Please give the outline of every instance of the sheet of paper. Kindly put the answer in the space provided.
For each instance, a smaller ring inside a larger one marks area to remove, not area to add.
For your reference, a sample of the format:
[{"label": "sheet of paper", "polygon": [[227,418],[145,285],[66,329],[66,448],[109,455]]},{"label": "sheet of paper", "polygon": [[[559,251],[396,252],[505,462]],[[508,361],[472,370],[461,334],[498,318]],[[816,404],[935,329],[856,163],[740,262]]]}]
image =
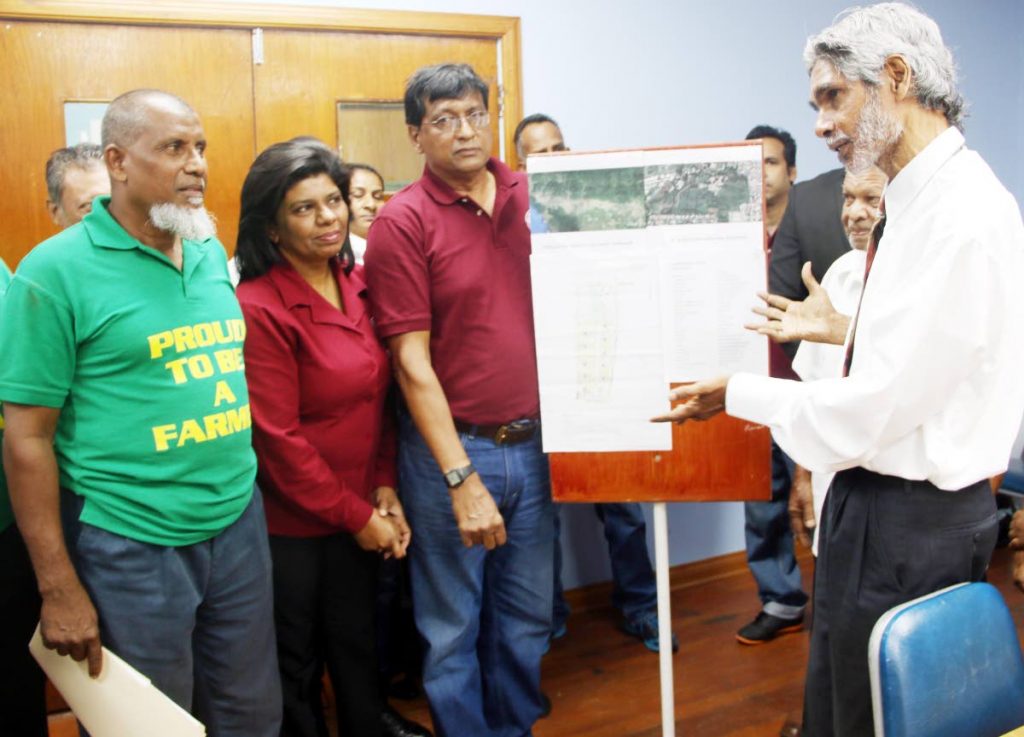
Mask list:
[{"label": "sheet of paper", "polygon": [[635,258],[580,259],[573,253],[534,254],[531,258],[535,323],[545,452],[671,450],[671,426],[649,423],[649,418],[668,410],[667,389],[664,380],[656,264],[649,254],[636,253],[643,244],[633,243]]},{"label": "sheet of paper", "polygon": [[203,737],[207,734],[204,725],[154,687],[148,679],[107,649],[103,648],[103,667],[100,676],[95,679],[89,678],[87,666],[44,646],[38,627],[29,645],[30,651],[73,712],[92,737],[123,737],[127,735],[145,735],[149,737]]},{"label": "sheet of paper", "polygon": [[764,253],[762,149],[759,142],[734,145],[564,154],[528,158],[533,286],[545,451],[670,450],[671,433],[637,421],[664,410],[669,383],[704,379],[741,371],[767,373],[767,339],[744,329],[767,279]]}]

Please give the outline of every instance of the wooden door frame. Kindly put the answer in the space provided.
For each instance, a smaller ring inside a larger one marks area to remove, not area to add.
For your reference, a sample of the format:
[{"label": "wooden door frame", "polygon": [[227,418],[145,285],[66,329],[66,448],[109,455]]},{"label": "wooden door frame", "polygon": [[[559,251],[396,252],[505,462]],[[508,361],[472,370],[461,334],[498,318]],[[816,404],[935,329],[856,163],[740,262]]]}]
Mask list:
[{"label": "wooden door frame", "polygon": [[505,126],[504,139],[507,163],[514,169],[518,163],[513,138],[515,125],[522,117],[522,95],[520,18],[503,16],[282,5],[277,6],[174,0],[0,0],[0,19],[139,25],[320,30],[421,35],[440,35],[485,38],[501,42],[501,89],[496,91],[496,98],[504,113]]}]

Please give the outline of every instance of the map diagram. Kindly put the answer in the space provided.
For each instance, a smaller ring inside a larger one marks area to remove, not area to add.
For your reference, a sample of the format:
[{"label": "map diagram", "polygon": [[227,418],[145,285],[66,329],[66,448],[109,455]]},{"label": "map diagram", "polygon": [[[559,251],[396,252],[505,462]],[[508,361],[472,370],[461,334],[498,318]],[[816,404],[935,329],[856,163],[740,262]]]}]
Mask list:
[{"label": "map diagram", "polygon": [[606,283],[591,282],[579,285],[576,297],[576,315],[577,399],[583,401],[607,402],[611,396],[614,379],[614,366],[617,353],[617,317],[615,309],[615,287]]},{"label": "map diagram", "polygon": [[537,173],[529,174],[531,206],[546,228],[546,233],[638,229],[646,227],[644,173],[641,167]]},{"label": "map diagram", "polygon": [[650,226],[760,222],[762,214],[761,162],[757,161],[728,161],[667,164],[620,168],[534,173],[529,174],[531,206],[531,226],[534,231],[552,233],[639,229]]},{"label": "map diagram", "polygon": [[759,222],[762,218],[761,163],[757,161],[735,161],[731,162],[707,162],[646,166],[644,177],[648,225],[685,225],[689,224]]}]

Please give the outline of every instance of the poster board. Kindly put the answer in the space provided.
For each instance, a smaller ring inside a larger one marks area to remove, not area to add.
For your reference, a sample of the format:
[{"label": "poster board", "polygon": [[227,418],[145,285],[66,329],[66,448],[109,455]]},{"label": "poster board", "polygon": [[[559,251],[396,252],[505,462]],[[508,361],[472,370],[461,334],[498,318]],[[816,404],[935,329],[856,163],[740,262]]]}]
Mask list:
[{"label": "poster board", "polygon": [[549,454],[554,499],[565,502],[757,500],[770,498],[770,434],[766,428],[725,416],[706,422],[678,426],[649,424],[648,419],[667,410],[670,385],[741,371],[767,373],[768,340],[741,328],[765,283],[763,170],[760,140],[703,146],[557,154],[528,158],[531,208],[533,298],[545,450]]}]

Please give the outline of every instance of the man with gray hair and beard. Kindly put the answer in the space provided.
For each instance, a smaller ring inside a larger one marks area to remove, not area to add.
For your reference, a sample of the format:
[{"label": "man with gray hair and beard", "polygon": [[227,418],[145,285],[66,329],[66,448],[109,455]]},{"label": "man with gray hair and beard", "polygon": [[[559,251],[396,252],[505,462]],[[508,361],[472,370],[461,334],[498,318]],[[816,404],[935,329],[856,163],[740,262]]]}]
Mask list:
[{"label": "man with gray hair and beard", "polygon": [[21,263],[4,296],[0,340],[4,348],[0,385],[6,423],[4,463],[15,515],[35,570],[41,596],[41,629],[44,645],[88,664],[89,674],[97,678],[103,666],[101,644],[111,648],[181,706],[194,711],[212,736],[278,735],[281,699],[275,655],[268,542],[261,502],[253,487],[256,462],[251,446],[251,422],[241,352],[246,327],[227,275],[225,254],[204,205],[206,139],[198,115],[179,97],[155,90],[137,90],[118,97],[109,106],[102,129],[104,159],[112,188],[82,221],[36,247]]},{"label": "man with gray hair and beard", "polygon": [[866,646],[877,617],[892,607],[959,582],[982,579],[998,534],[989,478],[1005,471],[1024,405],[1024,386],[1018,378],[1024,350],[1018,337],[1024,326],[1024,227],[1017,204],[979,155],[967,148],[959,127],[963,110],[952,57],[935,22],[909,5],[885,3],[845,12],[834,25],[808,40],[806,52],[812,106],[818,113],[816,131],[850,171],[859,174],[876,162],[890,179],[881,208],[885,218],[869,246],[860,306],[847,335],[843,376],[811,382],[789,382],[741,373],[674,389],[671,398],[682,403],[657,420],[706,419],[720,412],[769,426],[780,447],[811,472],[836,471],[821,515],[814,595],[814,618],[804,704],[804,737],[863,737],[874,733]]}]

